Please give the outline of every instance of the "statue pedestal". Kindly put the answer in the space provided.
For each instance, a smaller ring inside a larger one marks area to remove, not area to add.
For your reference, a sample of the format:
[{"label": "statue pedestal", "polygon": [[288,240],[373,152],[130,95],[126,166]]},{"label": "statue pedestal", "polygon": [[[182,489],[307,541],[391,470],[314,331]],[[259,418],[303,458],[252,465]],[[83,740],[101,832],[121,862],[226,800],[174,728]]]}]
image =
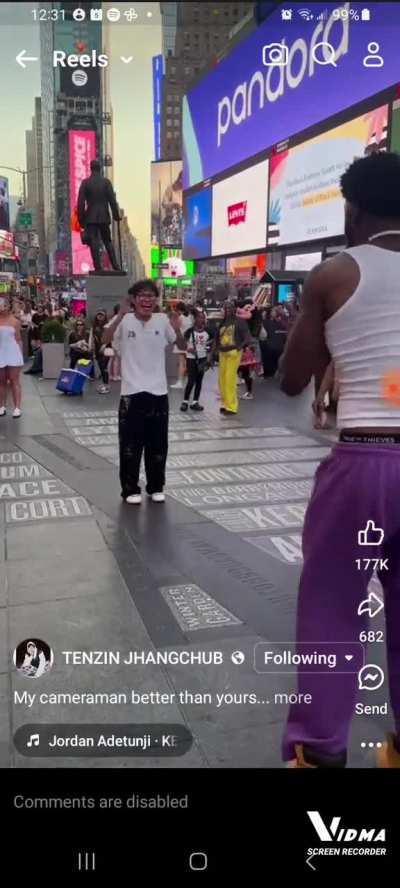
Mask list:
[{"label": "statue pedestal", "polygon": [[112,316],[114,306],[122,302],[127,296],[128,286],[128,278],[126,272],[108,272],[93,272],[88,275],[86,279],[87,301],[87,317],[91,324],[95,315],[100,309],[104,309],[107,313],[109,320]]}]

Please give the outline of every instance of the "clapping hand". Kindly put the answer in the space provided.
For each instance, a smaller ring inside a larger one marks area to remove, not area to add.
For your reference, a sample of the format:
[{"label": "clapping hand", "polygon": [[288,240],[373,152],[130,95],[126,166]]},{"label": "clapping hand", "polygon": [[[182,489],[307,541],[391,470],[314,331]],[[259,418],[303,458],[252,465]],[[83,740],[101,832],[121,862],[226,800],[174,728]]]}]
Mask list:
[{"label": "clapping hand", "polygon": [[132,303],[132,298],[131,296],[127,296],[125,300],[121,303],[120,307],[119,314],[122,318],[126,313],[132,312],[133,308]]},{"label": "clapping hand", "polygon": [[170,314],[169,321],[175,332],[178,333],[181,331],[181,321],[180,316],[177,312],[173,311]]}]

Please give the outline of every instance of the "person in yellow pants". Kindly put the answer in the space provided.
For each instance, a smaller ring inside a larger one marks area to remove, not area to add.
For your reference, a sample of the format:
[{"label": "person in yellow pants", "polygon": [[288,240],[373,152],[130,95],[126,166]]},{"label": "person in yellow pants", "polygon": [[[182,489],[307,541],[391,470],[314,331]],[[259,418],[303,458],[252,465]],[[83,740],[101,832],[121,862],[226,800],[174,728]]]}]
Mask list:
[{"label": "person in yellow pants", "polygon": [[217,346],[219,358],[219,385],[222,403],[220,410],[221,415],[229,415],[236,414],[238,410],[237,383],[237,373],[240,363],[242,349],[250,343],[250,333],[247,324],[242,320],[236,318],[236,307],[233,303],[226,301],[224,308],[224,317],[218,333]]}]

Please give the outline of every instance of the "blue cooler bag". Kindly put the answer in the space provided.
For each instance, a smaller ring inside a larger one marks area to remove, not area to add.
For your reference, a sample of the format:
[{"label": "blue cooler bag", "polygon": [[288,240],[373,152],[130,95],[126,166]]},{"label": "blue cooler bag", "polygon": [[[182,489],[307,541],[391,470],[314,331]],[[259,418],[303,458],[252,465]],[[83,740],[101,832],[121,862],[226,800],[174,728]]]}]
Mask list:
[{"label": "blue cooler bag", "polygon": [[76,366],[80,369],[75,369],[73,370],[69,368],[62,369],[57,382],[56,389],[66,394],[77,395],[81,395],[86,381],[92,370],[93,364],[91,360],[81,359]]}]

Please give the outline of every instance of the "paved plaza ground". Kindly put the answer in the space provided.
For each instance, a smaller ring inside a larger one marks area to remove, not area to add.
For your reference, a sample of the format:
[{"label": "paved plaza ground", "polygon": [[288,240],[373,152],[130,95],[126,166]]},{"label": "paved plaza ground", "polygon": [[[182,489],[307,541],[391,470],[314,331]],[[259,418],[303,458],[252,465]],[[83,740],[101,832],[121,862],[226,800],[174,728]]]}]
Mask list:
[{"label": "paved plaza ground", "polygon": [[[238,418],[220,419],[215,372],[207,375],[203,415],[179,413],[179,392],[172,391],[167,501],[163,507],[146,501],[140,508],[121,503],[118,476],[117,423],[118,390],[116,383],[110,396],[100,396],[91,382],[82,398],[58,395],[54,382],[24,376],[23,417],[15,421],[10,414],[0,420],[1,528],[0,573],[0,766],[20,767],[280,767],[280,742],[287,707],[274,703],[274,694],[291,690],[294,676],[259,674],[254,669],[254,645],[293,640],[296,596],[301,564],[300,542],[304,513],[318,463],[330,451],[335,433],[312,431],[310,391],[293,400],[279,392],[276,381],[256,381],[254,402],[242,402]],[[184,726],[194,738],[189,750],[183,755],[136,757],[39,756],[23,754],[14,734],[25,726],[79,724],[116,725],[134,723]],[[60,651],[211,651],[223,653],[223,665],[66,665]],[[56,658],[50,673],[37,681],[22,678],[13,667],[12,653],[17,643],[32,637],[49,642]],[[127,693],[127,705],[40,705],[38,693],[82,692]],[[354,720],[350,763],[358,768],[371,763],[360,743],[382,739],[382,720],[357,716]],[[130,703],[132,691],[141,694],[159,691],[168,703]],[[32,707],[15,702],[14,691],[35,693]],[[239,649],[245,656],[244,663],[233,662],[230,655]],[[384,700],[384,689],[374,697],[374,704]],[[256,695],[257,703],[249,702],[248,694]]]}]

